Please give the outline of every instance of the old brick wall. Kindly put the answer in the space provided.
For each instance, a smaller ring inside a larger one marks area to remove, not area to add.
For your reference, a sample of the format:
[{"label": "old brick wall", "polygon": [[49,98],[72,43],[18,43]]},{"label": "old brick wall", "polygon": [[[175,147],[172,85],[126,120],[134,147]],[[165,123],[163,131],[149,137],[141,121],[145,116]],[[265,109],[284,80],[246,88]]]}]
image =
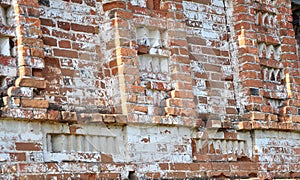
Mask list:
[{"label": "old brick wall", "polygon": [[298,42],[298,2],[286,0],[178,0],[134,0],[122,1],[100,0],[7,0],[0,3],[0,74],[1,86],[0,155],[0,179],[132,179],[136,177],[140,179],[228,178],[300,178],[300,160],[299,69]]},{"label": "old brick wall", "polygon": [[232,20],[231,15],[226,15],[232,13],[232,5],[227,1],[223,1],[222,0],[209,2],[209,1],[200,2],[195,1],[183,1],[184,11],[187,18],[187,38],[189,46],[193,84],[193,92],[196,100],[198,116],[203,120],[229,120],[234,119],[238,112],[236,101],[235,86],[233,77],[237,69],[236,70],[237,63],[235,58],[230,58],[233,49],[230,38],[233,34],[231,32]]},{"label": "old brick wall", "polygon": [[[114,36],[104,33],[107,31],[102,23],[100,17],[101,11],[99,2],[89,1],[59,1],[51,0],[40,7],[40,12],[41,26],[46,57],[45,58],[46,67],[44,72],[47,82],[47,88],[43,91],[50,103],[50,108],[56,109],[68,111],[85,112],[114,112],[112,100],[113,89],[118,87],[112,81],[118,81],[112,78],[108,63],[110,58],[107,52],[102,54],[102,51],[108,51],[105,42],[101,36]],[[107,95],[111,92],[111,96]]]}]

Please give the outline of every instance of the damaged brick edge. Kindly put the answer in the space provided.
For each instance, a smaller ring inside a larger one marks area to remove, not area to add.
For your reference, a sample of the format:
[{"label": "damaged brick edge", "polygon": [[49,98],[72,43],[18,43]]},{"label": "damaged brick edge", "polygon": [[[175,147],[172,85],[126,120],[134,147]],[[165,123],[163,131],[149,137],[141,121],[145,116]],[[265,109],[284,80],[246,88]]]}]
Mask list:
[{"label": "damaged brick edge", "polygon": [[235,121],[234,126],[237,131],[252,130],[274,130],[289,131],[300,132],[300,123],[290,122],[277,122],[259,121],[242,121],[240,122],[236,122]]},{"label": "damaged brick edge", "polygon": [[[77,113],[77,120],[78,124],[96,124],[117,125],[138,125],[143,124],[152,125],[156,125],[160,126],[161,125],[166,126],[187,127],[194,128],[198,128],[202,125],[198,125],[204,123],[193,122],[195,123],[183,123],[181,124],[174,121],[167,121],[165,120],[171,117],[165,116],[153,116],[150,121],[146,123],[145,122],[141,122],[135,121],[137,122],[130,121],[131,115],[119,114],[110,114],[90,113]],[[182,118],[184,119],[186,117],[179,117],[177,118]]]}]

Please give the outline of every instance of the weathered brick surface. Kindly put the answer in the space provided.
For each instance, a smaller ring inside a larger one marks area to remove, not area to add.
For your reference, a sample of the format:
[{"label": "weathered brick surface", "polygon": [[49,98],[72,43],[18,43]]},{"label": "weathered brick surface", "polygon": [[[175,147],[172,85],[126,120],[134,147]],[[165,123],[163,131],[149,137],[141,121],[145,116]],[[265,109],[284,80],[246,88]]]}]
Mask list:
[{"label": "weathered brick surface", "polygon": [[18,2],[1,1],[0,6],[0,109],[0,179],[129,179],[242,178],[272,179],[277,178],[300,178],[300,144],[299,58],[298,54],[300,5],[296,0],[279,1],[253,0],[204,0],[200,1],[142,0],[114,1],[104,0],[23,0]]}]

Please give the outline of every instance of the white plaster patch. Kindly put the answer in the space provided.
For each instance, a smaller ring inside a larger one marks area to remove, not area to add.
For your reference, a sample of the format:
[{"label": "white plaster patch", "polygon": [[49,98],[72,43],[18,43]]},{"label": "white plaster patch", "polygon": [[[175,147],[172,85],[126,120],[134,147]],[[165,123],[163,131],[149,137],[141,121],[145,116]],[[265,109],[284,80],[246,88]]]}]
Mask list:
[{"label": "white plaster patch", "polygon": [[207,31],[203,29],[201,32],[202,37],[210,39],[218,39],[219,38],[219,34],[215,32],[211,31]]},{"label": "white plaster patch", "polygon": [[212,0],[212,5],[220,7],[223,7],[224,5],[224,4],[223,0]]},{"label": "white plaster patch", "polygon": [[9,39],[8,37],[0,37],[0,54],[6,56],[10,56],[11,54],[10,48]]},{"label": "white plaster patch", "polygon": [[146,7],[146,0],[130,0],[131,4],[135,6]]}]

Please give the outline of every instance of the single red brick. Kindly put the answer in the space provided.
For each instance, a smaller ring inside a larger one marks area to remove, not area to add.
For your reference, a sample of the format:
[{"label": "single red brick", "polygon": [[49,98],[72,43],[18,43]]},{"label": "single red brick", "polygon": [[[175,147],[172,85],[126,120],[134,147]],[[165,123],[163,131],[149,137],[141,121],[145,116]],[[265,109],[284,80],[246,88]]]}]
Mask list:
[{"label": "single red brick", "polygon": [[165,108],[165,113],[171,115],[177,115],[178,111],[177,112],[177,108],[173,107],[165,107],[164,110]]},{"label": "single red brick", "polygon": [[26,153],[10,153],[10,157],[11,161],[26,161]]},{"label": "single red brick", "polygon": [[133,13],[131,12],[126,11],[117,9],[118,10],[113,10],[109,12],[109,17],[112,18],[119,18],[128,19],[132,19],[133,17]]},{"label": "single red brick", "polygon": [[32,68],[32,76],[40,78],[42,78],[44,77],[43,74],[44,76],[43,71],[42,69]]},{"label": "single red brick", "polygon": [[177,98],[185,98],[192,99],[194,97],[192,92],[188,91],[178,91],[176,90],[171,92],[172,96],[172,97]]},{"label": "single red brick", "polygon": [[149,47],[148,47],[144,45],[139,45],[138,48],[138,54],[148,54],[149,52]]},{"label": "single red brick", "polygon": [[27,37],[22,37],[22,41],[23,45],[31,46],[42,47],[41,44],[42,44],[42,40],[40,39],[33,38]]},{"label": "single red brick", "polygon": [[45,45],[53,46],[57,46],[57,40],[54,38],[48,37],[44,37],[42,38]]},{"label": "single red brick", "polygon": [[183,105],[183,100],[178,98],[171,98],[167,99],[167,106],[173,106],[182,107]]},{"label": "single red brick", "polygon": [[37,88],[42,89],[46,88],[46,81],[44,80],[40,80],[32,78],[19,78],[15,81],[17,82],[15,83],[17,87],[33,87]]},{"label": "single red brick", "polygon": [[51,168],[51,172],[60,172],[60,170],[61,170],[59,165],[57,163],[51,162],[50,163],[46,163],[47,168],[50,170]]},{"label": "single red brick", "polygon": [[76,71],[73,69],[71,69],[61,68],[61,74],[64,76],[68,76],[75,77],[76,75]]},{"label": "single red brick", "polygon": [[32,17],[28,17],[26,18],[26,22],[28,25],[29,23],[31,27],[36,27],[40,28],[41,22],[39,19],[40,18]]},{"label": "single red brick", "polygon": [[69,31],[71,27],[71,24],[68,22],[64,22],[58,21],[57,23],[58,27],[64,30],[65,30]]},{"label": "single red brick", "polygon": [[116,55],[127,56],[131,57],[136,56],[137,53],[136,50],[129,48],[119,48],[116,53],[118,54]]},{"label": "single red brick", "polygon": [[31,99],[26,99],[22,98],[21,101],[22,107],[28,108],[26,107],[39,108],[48,108],[49,106],[48,100]]},{"label": "single red brick", "polygon": [[212,162],[212,166],[213,170],[222,171],[229,171],[230,169],[230,167],[228,163],[220,162]]},{"label": "single red brick", "polygon": [[62,48],[71,48],[71,44],[70,41],[66,40],[60,40],[59,43],[59,47]]},{"label": "single red brick", "polygon": [[20,175],[18,178],[18,179],[23,180],[35,179],[36,180],[43,180],[44,179],[44,175]]},{"label": "single red brick", "polygon": [[156,179],[160,179],[161,175],[159,172],[148,172],[145,174],[147,178]]},{"label": "single red brick", "polygon": [[54,55],[57,56],[65,57],[74,58],[78,58],[78,52],[76,51],[67,50],[57,49],[52,50],[54,51]]},{"label": "single red brick", "polygon": [[178,46],[183,47],[188,45],[187,41],[186,40],[172,39],[171,38],[171,42],[170,45],[173,46]]},{"label": "single red brick", "polygon": [[18,68],[18,72],[20,77],[25,76],[31,76],[32,75],[31,72],[31,68],[25,67],[23,66]]},{"label": "single red brick", "polygon": [[294,148],[294,153],[296,154],[300,154],[300,147],[298,148]]},{"label": "single red brick", "polygon": [[94,0],[84,0],[85,4],[92,7],[95,7],[96,5]]},{"label": "single red brick", "polygon": [[112,163],[113,162],[113,158],[112,155],[108,154],[102,154],[101,152],[101,162],[104,163]]},{"label": "single red brick", "polygon": [[237,112],[236,108],[232,108],[228,107],[226,109],[226,113],[229,114],[237,114]]},{"label": "single red brick", "polygon": [[75,31],[90,33],[96,34],[94,33],[96,33],[96,28],[92,26],[84,25],[76,24],[72,23],[71,25],[71,29]]},{"label": "single red brick", "polygon": [[186,163],[173,163],[175,164],[170,164],[170,170],[189,170],[190,168],[190,164]]},{"label": "single red brick", "polygon": [[93,180],[97,179],[96,176],[97,178],[97,174],[95,173],[85,173],[81,174],[74,174],[74,176],[80,178],[78,179],[87,180]]},{"label": "single red brick", "polygon": [[237,133],[235,132],[224,132],[224,139],[229,139],[236,140],[237,138]]},{"label": "single red brick", "polygon": [[144,87],[140,86],[132,85],[131,88],[132,92],[137,93],[144,93],[145,90]]},{"label": "single red brick", "polygon": [[39,6],[38,1],[24,0],[19,0],[18,3],[18,4],[22,5],[26,5],[26,6],[38,8]]},{"label": "single red brick", "polygon": [[167,163],[160,163],[159,166],[161,170],[169,170],[169,164]]},{"label": "single red brick", "polygon": [[120,179],[121,175],[118,173],[100,173],[102,174],[98,174],[98,178],[103,179]]},{"label": "single red brick", "polygon": [[170,178],[179,179],[185,179],[186,177],[186,173],[184,172],[167,172],[166,175],[166,177]]},{"label": "single red brick", "polygon": [[65,32],[57,30],[52,30],[52,36],[59,37],[57,38],[71,39],[72,35],[68,32]]},{"label": "single red brick", "polygon": [[148,107],[146,106],[141,106],[135,105],[134,107],[134,111],[142,112],[147,114],[148,112]]},{"label": "single red brick", "polygon": [[40,18],[41,24],[42,25],[54,27],[55,25],[54,21],[52,19],[48,19]]},{"label": "single red brick", "polygon": [[45,66],[47,67],[48,66],[60,68],[60,63],[59,58],[49,57],[45,57]]},{"label": "single red brick", "polygon": [[16,146],[16,150],[23,151],[38,151],[42,150],[42,145],[38,143],[22,142],[17,142],[15,144]]},{"label": "single red brick", "polygon": [[126,8],[126,6],[125,2],[115,1],[116,2],[112,2],[103,4],[103,10],[106,11],[117,8],[124,9]]},{"label": "single red brick", "polygon": [[71,2],[76,3],[82,4],[83,0],[71,0]]},{"label": "single red brick", "polygon": [[31,56],[37,57],[44,58],[44,50],[43,49],[35,48],[30,48]]}]

